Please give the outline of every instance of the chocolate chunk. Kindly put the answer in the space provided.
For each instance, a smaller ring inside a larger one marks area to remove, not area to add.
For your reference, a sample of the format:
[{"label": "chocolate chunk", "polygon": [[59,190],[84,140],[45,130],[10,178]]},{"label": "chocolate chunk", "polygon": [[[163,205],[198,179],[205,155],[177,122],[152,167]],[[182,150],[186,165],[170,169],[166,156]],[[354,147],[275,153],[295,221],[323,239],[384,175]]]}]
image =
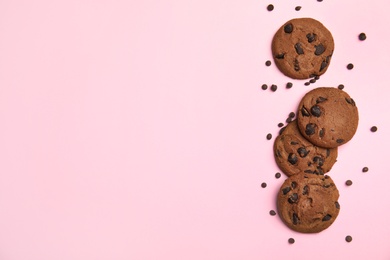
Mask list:
[{"label": "chocolate chunk", "polygon": [[282,190],[283,195],[285,195],[292,189],[290,187],[286,187],[283,189]]},{"label": "chocolate chunk", "polygon": [[293,165],[297,163],[298,159],[296,155],[292,153],[290,153],[288,157],[288,162],[292,164]]},{"label": "chocolate chunk", "polygon": [[325,47],[321,44],[317,45],[315,47],[315,55],[318,55],[316,56],[320,55],[325,52]]},{"label": "chocolate chunk", "polygon": [[272,138],[272,134],[268,133],[270,134],[267,134],[266,139],[269,140]]},{"label": "chocolate chunk", "polygon": [[278,172],[275,174],[275,178],[279,179],[281,177],[281,173],[279,172]]},{"label": "chocolate chunk", "polygon": [[284,26],[284,32],[287,33],[292,33],[293,29],[293,25],[290,23]]},{"label": "chocolate chunk", "polygon": [[315,130],[317,126],[315,124],[311,123],[310,123],[306,125],[305,133],[308,135],[312,135],[315,134]]},{"label": "chocolate chunk", "polygon": [[284,57],[285,53],[280,53],[282,54],[277,54],[275,57],[275,58],[280,59],[284,59]]},{"label": "chocolate chunk", "polygon": [[344,139],[337,139],[336,142],[340,144],[344,142]]},{"label": "chocolate chunk", "polygon": [[358,37],[359,39],[359,40],[363,41],[367,39],[365,38],[367,38],[365,33],[360,33]]},{"label": "chocolate chunk", "polygon": [[301,110],[301,111],[302,116],[306,117],[304,116],[308,117],[310,116],[310,115],[307,109],[303,106]]},{"label": "chocolate chunk", "polygon": [[327,67],[328,63],[329,62],[323,61],[322,62],[320,66],[320,71],[319,69],[320,72]]},{"label": "chocolate chunk", "polygon": [[326,215],[322,218],[322,221],[329,221],[332,217],[332,216],[328,214]]},{"label": "chocolate chunk", "polygon": [[323,166],[324,161],[321,157],[317,156],[316,155],[313,159],[313,162],[317,164],[317,165],[321,167],[322,166]]},{"label": "chocolate chunk", "polygon": [[321,115],[321,110],[319,106],[315,105],[311,108],[311,114],[316,117],[320,117]]},{"label": "chocolate chunk", "polygon": [[370,130],[371,132],[375,132],[379,129],[375,126],[372,126]]},{"label": "chocolate chunk", "polygon": [[306,157],[309,153],[311,151],[307,151],[304,147],[299,147],[297,151],[300,157],[302,158]]},{"label": "chocolate chunk", "polygon": [[362,172],[368,172],[369,168],[368,170],[368,167],[364,167],[362,170]]},{"label": "chocolate chunk", "polygon": [[303,195],[307,195],[309,192],[309,188],[306,184],[303,188],[303,192],[302,193]]},{"label": "chocolate chunk", "polygon": [[299,223],[299,219],[297,214],[295,213],[293,213],[292,217],[292,221],[294,225],[297,225]]},{"label": "chocolate chunk", "polygon": [[330,149],[326,149],[326,157],[329,157],[330,155]]},{"label": "chocolate chunk", "polygon": [[352,70],[354,67],[355,66],[351,63],[350,62],[347,66],[348,71],[349,70]]},{"label": "chocolate chunk", "polygon": [[271,4],[270,3],[267,7],[267,10],[270,11],[274,10],[274,6]]},{"label": "chocolate chunk", "polygon": [[316,40],[316,37],[317,35],[313,33],[308,33],[306,36],[309,43],[311,43]]},{"label": "chocolate chunk", "polygon": [[345,98],[345,99],[347,103],[355,106],[356,105],[353,99],[351,98]]},{"label": "chocolate chunk", "polygon": [[289,89],[293,86],[293,83],[289,82],[286,84],[286,88]]},{"label": "chocolate chunk", "polygon": [[298,55],[300,55],[304,54],[304,51],[300,43],[296,43],[295,46],[294,45],[296,51]]},{"label": "chocolate chunk", "polygon": [[265,63],[266,66],[270,66],[271,65],[271,61],[269,60],[268,59]]},{"label": "chocolate chunk", "polygon": [[348,180],[344,183],[348,186],[350,186],[354,183],[350,180]]},{"label": "chocolate chunk", "polygon": [[327,98],[321,97],[321,96],[316,99],[316,104],[321,103],[327,101]]},{"label": "chocolate chunk", "polygon": [[293,193],[288,199],[288,202],[291,204],[296,203],[298,200],[298,194],[297,193]]},{"label": "chocolate chunk", "polygon": [[294,61],[294,69],[295,71],[299,71],[300,69],[299,62],[296,58]]},{"label": "chocolate chunk", "polygon": [[347,235],[345,239],[347,242],[351,242],[352,241],[352,237],[349,235],[348,236]]},{"label": "chocolate chunk", "polygon": [[297,187],[297,183],[293,181],[291,184],[292,189],[295,189]]},{"label": "chocolate chunk", "polygon": [[340,205],[336,200],[335,205],[335,207],[338,209],[340,209]]},{"label": "chocolate chunk", "polygon": [[272,84],[270,88],[271,90],[271,91],[275,92],[277,89],[277,85]]},{"label": "chocolate chunk", "polygon": [[325,133],[325,129],[323,127],[319,132],[319,136],[322,138],[323,137]]},{"label": "chocolate chunk", "polygon": [[270,210],[269,214],[272,216],[275,216],[276,214],[275,210]]},{"label": "chocolate chunk", "polygon": [[296,145],[300,143],[293,141],[292,141],[289,143],[292,145]]},{"label": "chocolate chunk", "polygon": [[263,188],[267,187],[267,185],[264,181],[261,185],[262,189]]},{"label": "chocolate chunk", "polygon": [[289,244],[294,244],[295,242],[294,238],[289,238],[288,241]]}]

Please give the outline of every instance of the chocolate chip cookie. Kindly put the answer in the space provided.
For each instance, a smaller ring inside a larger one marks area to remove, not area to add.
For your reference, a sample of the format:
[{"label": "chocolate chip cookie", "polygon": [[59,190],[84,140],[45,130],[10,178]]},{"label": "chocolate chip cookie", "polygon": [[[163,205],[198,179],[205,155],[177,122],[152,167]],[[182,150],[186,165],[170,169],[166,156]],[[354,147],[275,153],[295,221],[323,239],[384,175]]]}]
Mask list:
[{"label": "chocolate chip cookie", "polygon": [[297,18],[287,22],[275,33],[272,43],[272,52],[275,63],[281,72],[287,76],[296,79],[307,79],[311,77],[319,76],[325,73],[329,65],[334,49],[334,43],[332,35],[324,25],[318,21],[311,18]]},{"label": "chocolate chip cookie", "polygon": [[282,133],[275,139],[274,146],[274,152],[275,160],[280,169],[288,176],[289,176],[301,173],[308,173],[322,175],[325,173],[329,172],[336,161],[338,152],[336,148],[328,149],[330,148],[322,148],[314,145],[302,136],[298,128],[296,120],[295,120],[288,124]]},{"label": "chocolate chip cookie", "polygon": [[333,181],[328,175],[321,176],[310,174],[298,174],[290,177],[285,181],[281,187],[277,197],[277,204],[279,216],[287,226],[296,231],[304,233],[318,233],[329,227],[335,220],[339,214],[340,206],[338,202],[339,194],[338,190]]},{"label": "chocolate chip cookie", "polygon": [[345,92],[337,88],[327,87],[321,87],[310,91],[303,97],[299,105],[298,110],[297,121],[299,129],[302,135],[312,143],[318,146],[326,148],[334,148],[346,143],[353,137],[357,130],[359,118],[355,101]]}]

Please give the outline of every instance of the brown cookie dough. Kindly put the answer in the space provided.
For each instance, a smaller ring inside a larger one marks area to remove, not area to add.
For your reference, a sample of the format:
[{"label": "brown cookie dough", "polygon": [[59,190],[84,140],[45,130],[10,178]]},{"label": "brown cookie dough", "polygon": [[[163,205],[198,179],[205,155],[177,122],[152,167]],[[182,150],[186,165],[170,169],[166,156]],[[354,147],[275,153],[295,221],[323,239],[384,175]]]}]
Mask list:
[{"label": "brown cookie dough", "polygon": [[296,231],[304,233],[315,233],[320,232],[329,227],[335,220],[339,214],[340,206],[338,202],[339,193],[332,179],[328,176],[321,176],[310,174],[299,174],[290,177],[283,183],[278,194],[277,201],[278,212],[280,217],[287,226]]},{"label": "brown cookie dough", "polygon": [[307,79],[311,77],[319,76],[325,73],[329,65],[334,49],[334,43],[332,35],[324,25],[318,21],[311,18],[297,18],[287,22],[275,33],[272,43],[272,52],[275,63],[281,72],[287,76],[296,79]]},{"label": "brown cookie dough", "polygon": [[327,87],[322,87],[311,90],[303,97],[298,107],[297,120],[299,129],[302,135],[312,143],[318,146],[328,148],[334,148],[346,143],[351,140],[357,130],[359,118],[357,108],[354,100],[345,92],[337,88]]},{"label": "brown cookie dough", "polygon": [[336,161],[338,152],[336,147],[332,149],[322,148],[314,145],[302,136],[298,128],[296,120],[295,120],[288,124],[282,133],[275,139],[274,146],[274,152],[275,160],[280,169],[288,176],[289,176],[301,173],[309,173],[321,175],[330,171]]}]

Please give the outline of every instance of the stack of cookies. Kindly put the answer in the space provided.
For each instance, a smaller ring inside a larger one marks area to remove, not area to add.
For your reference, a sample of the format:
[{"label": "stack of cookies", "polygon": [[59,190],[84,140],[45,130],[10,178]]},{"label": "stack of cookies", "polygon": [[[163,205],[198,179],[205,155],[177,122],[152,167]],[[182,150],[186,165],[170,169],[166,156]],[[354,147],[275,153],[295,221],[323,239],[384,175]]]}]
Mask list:
[{"label": "stack of cookies", "polygon": [[[279,190],[277,201],[278,212],[285,225],[296,231],[306,233],[316,233],[328,228],[335,220],[339,214],[340,206],[338,202],[339,192],[333,180],[326,174],[330,172],[337,159],[338,153],[338,147],[350,141],[356,132],[358,124],[358,110],[354,101],[346,92],[337,88],[327,87],[320,87],[307,92],[300,102],[297,111],[297,118],[286,126],[274,142],[274,154],[277,165],[288,177]],[[324,73],[329,65],[334,46],[332,35],[320,22],[310,18],[288,20],[276,33],[272,45],[272,50],[275,62],[280,70],[287,76],[297,79],[305,79],[318,76]]]}]

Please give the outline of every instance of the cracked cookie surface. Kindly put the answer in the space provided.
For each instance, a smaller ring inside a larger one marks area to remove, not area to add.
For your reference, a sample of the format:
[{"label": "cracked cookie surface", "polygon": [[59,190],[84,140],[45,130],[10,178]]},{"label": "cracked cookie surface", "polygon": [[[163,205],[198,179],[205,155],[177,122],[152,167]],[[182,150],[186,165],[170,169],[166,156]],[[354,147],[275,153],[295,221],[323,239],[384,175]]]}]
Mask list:
[{"label": "cracked cookie surface", "polygon": [[295,120],[288,124],[282,133],[275,139],[274,146],[274,152],[275,160],[280,169],[288,176],[290,176],[301,173],[308,173],[320,175],[329,172],[336,161],[338,152],[336,148],[323,148],[314,145],[302,136],[298,128],[296,120]]},{"label": "cracked cookie surface", "polygon": [[275,63],[281,72],[287,76],[296,79],[307,79],[311,77],[319,76],[325,73],[329,65],[334,49],[334,43],[332,35],[329,31],[323,24],[316,20],[311,18],[297,18],[286,22],[276,33],[273,38],[272,45],[272,52]]},{"label": "cracked cookie surface", "polygon": [[309,91],[302,99],[298,107],[297,120],[299,130],[304,137],[312,143],[318,146],[326,148],[334,148],[344,144],[351,140],[357,130],[359,118],[355,101],[345,92],[337,88],[327,87],[321,87]]},{"label": "cracked cookie surface", "polygon": [[338,190],[333,181],[329,176],[321,176],[310,174],[299,174],[287,178],[281,187],[277,196],[277,206],[279,215],[284,223],[290,228],[296,231],[304,233],[317,233],[324,230],[333,224],[339,213],[340,209],[340,205],[338,202],[339,194]]}]

